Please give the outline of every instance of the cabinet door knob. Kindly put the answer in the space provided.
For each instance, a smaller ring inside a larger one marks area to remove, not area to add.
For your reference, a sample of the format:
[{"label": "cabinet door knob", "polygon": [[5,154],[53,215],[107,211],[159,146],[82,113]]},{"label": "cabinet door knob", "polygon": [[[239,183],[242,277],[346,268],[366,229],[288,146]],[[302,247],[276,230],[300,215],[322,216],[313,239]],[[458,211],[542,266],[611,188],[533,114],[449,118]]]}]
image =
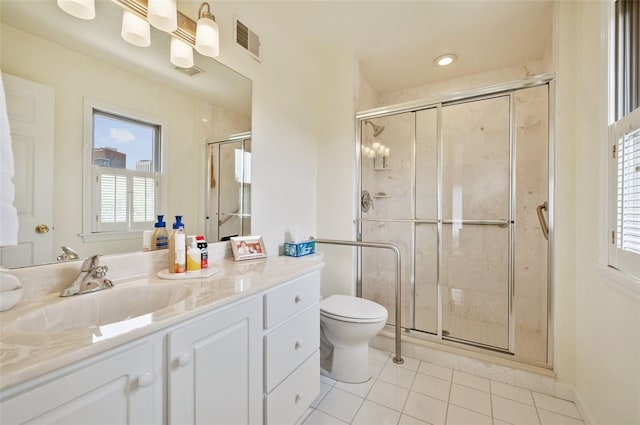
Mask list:
[{"label": "cabinet door knob", "polygon": [[178,357],[178,365],[181,367],[187,366],[192,360],[192,356],[191,353],[184,353]]},{"label": "cabinet door knob", "polygon": [[301,295],[296,295],[295,298],[295,303],[299,303],[303,301],[303,296]]},{"label": "cabinet door knob", "polygon": [[153,375],[151,372],[147,372],[140,375],[137,380],[137,384],[140,388],[149,386],[153,381]]},{"label": "cabinet door knob", "polygon": [[303,394],[304,393],[300,392],[298,393],[297,393],[295,397],[295,401],[296,403],[302,400],[303,398]]},{"label": "cabinet door knob", "polygon": [[296,341],[295,342],[295,348],[296,350],[302,347],[303,345],[302,340],[298,340]]}]

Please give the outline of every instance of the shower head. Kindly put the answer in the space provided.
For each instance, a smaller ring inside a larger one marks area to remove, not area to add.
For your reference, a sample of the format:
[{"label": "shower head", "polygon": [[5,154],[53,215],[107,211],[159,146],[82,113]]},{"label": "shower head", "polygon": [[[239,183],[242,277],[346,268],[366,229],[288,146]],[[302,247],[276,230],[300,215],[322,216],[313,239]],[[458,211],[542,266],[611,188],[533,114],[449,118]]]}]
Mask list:
[{"label": "shower head", "polygon": [[373,123],[369,121],[365,121],[366,123],[371,125],[374,131],[373,137],[377,137],[384,131],[385,127],[386,126],[380,126]]}]

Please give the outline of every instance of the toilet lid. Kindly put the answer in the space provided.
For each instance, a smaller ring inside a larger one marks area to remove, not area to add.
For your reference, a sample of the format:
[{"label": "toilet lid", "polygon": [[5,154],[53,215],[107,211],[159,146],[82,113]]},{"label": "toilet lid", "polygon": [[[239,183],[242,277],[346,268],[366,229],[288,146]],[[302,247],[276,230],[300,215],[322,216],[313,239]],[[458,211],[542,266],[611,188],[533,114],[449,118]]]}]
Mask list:
[{"label": "toilet lid", "polygon": [[336,317],[340,317],[348,319],[359,320],[367,320],[386,319],[388,313],[384,307],[372,301],[356,297],[343,295],[332,295],[322,301],[320,307],[321,313],[325,313]]}]

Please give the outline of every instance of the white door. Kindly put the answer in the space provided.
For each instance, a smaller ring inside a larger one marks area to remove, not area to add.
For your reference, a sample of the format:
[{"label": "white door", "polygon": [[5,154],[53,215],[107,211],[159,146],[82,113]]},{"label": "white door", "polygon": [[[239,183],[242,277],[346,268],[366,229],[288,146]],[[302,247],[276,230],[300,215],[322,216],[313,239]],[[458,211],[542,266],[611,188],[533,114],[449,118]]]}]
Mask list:
[{"label": "white door", "polygon": [[18,246],[0,248],[0,266],[10,268],[45,263],[53,261],[53,209],[54,107],[54,89],[31,81],[6,74],[2,74],[3,79],[12,140],[15,168],[15,205],[17,209],[19,221]]}]

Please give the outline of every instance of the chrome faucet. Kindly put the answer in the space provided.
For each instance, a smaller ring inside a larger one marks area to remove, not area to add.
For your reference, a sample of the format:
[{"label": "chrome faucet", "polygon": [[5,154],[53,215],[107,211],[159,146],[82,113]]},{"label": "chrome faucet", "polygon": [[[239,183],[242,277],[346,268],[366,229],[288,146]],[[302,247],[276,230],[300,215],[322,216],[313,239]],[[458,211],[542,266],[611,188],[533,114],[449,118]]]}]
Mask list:
[{"label": "chrome faucet", "polygon": [[113,286],[113,282],[105,277],[109,267],[99,265],[99,258],[101,254],[96,254],[84,260],[81,267],[80,272],[71,284],[60,293],[60,296],[63,297],[81,294],[97,291],[109,288]]},{"label": "chrome faucet", "polygon": [[57,256],[56,261],[61,262],[76,260],[80,258],[78,254],[71,248],[66,246],[62,246],[61,248],[63,252],[63,253]]}]

